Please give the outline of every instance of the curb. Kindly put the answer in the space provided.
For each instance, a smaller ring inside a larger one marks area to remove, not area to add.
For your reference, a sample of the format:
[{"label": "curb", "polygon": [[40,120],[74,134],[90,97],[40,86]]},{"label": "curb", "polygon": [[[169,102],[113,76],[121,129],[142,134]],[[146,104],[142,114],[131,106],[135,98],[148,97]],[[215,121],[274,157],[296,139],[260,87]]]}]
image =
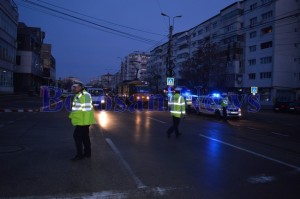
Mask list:
[{"label": "curb", "polygon": [[40,112],[40,109],[0,109],[0,112]]},{"label": "curb", "polygon": [[[37,108],[31,109],[33,108],[12,108],[4,109],[0,109],[0,112],[44,112],[43,110],[47,108],[51,108],[49,107],[56,105],[57,103],[54,103],[50,104],[50,106],[48,106]],[[59,101],[58,104],[59,103],[63,101]]]}]

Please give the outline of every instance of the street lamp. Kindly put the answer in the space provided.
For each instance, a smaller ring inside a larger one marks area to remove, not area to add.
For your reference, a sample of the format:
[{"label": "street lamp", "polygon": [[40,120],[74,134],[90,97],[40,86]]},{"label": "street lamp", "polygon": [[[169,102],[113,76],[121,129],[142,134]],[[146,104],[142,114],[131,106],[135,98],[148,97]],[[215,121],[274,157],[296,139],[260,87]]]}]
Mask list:
[{"label": "street lamp", "polygon": [[172,54],[172,34],[174,26],[174,20],[175,18],[179,18],[183,17],[181,15],[175,16],[172,18],[172,24],[170,24],[170,21],[171,17],[164,13],[161,13],[162,16],[168,17],[169,21],[169,43],[168,50],[167,65],[166,70],[167,68],[166,75],[168,77],[172,77],[174,76],[173,71],[174,65],[173,67]]}]

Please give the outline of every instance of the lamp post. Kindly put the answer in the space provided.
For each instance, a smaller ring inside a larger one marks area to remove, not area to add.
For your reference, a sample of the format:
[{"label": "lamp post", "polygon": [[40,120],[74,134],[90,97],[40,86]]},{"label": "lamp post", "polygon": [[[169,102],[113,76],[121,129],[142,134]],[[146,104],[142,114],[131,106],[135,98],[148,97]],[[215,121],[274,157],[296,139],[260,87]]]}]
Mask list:
[{"label": "lamp post", "polygon": [[173,69],[174,69],[172,55],[173,57],[172,53],[173,49],[172,51],[172,43],[173,39],[172,37],[174,26],[174,20],[175,18],[179,18],[183,17],[181,15],[175,16],[172,18],[172,25],[170,22],[171,17],[164,13],[161,13],[162,16],[168,17],[169,21],[169,40],[168,51],[166,72],[166,76],[168,77],[172,77],[174,76]]}]

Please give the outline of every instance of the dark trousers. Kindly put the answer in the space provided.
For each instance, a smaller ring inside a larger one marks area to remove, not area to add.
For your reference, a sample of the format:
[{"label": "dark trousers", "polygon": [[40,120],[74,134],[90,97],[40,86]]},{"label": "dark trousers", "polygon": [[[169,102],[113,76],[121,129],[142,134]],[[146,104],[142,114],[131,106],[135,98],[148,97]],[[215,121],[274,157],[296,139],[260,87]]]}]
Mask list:
[{"label": "dark trousers", "polygon": [[223,108],[223,119],[226,120],[227,118],[227,107],[223,107],[222,110]]},{"label": "dark trousers", "polygon": [[169,128],[167,132],[168,134],[169,135],[173,133],[175,130],[176,135],[180,134],[179,133],[178,127],[179,127],[180,122],[181,118],[176,117],[172,116],[173,120],[173,125]]},{"label": "dark trousers", "polygon": [[[76,126],[74,132],[73,137],[75,141],[75,144],[77,152],[77,156],[84,156],[82,155],[90,156],[91,154],[91,146],[89,134],[89,125],[84,125],[86,126]],[[84,149],[84,155],[83,152],[83,147]]]}]

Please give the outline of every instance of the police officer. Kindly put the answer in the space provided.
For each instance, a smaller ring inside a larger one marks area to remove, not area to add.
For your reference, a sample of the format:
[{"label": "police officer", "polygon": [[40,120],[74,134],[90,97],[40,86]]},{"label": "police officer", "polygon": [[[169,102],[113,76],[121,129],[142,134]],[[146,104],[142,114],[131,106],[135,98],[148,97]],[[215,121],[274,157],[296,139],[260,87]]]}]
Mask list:
[{"label": "police officer", "polygon": [[222,106],[223,118],[225,121],[227,118],[227,108],[229,101],[228,97],[226,96],[224,97],[223,97],[221,105]]},{"label": "police officer", "polygon": [[[85,91],[82,83],[77,83],[72,85],[73,91],[76,94],[73,100],[71,113],[69,115],[72,125],[76,127],[75,128],[73,135],[77,152],[75,157],[71,159],[74,161],[80,160],[86,157],[91,157],[91,144],[89,134],[89,127],[90,125],[95,123],[95,121],[92,103],[91,96],[87,91]],[[83,150],[84,147],[84,152]]]},{"label": "police officer", "polygon": [[176,89],[175,87],[175,93],[171,98],[168,104],[170,108],[170,112],[172,116],[173,122],[172,126],[168,129],[167,134],[168,139],[175,130],[176,137],[179,137],[180,135],[178,128],[180,123],[181,118],[185,116],[186,113],[185,108],[185,102],[184,97],[180,95],[181,89],[177,87]]}]

